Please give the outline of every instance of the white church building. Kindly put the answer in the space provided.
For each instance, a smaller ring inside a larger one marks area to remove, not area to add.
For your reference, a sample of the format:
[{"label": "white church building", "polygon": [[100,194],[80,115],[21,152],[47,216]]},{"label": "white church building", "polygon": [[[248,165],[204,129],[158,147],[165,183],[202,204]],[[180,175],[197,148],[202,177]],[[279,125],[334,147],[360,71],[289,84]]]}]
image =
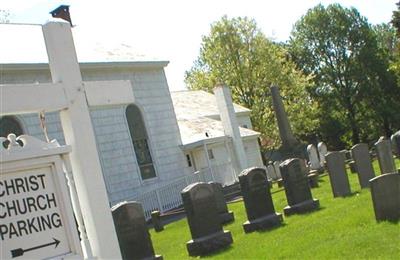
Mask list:
[{"label": "white church building", "polygon": [[[77,38],[75,44],[83,82],[91,82],[92,85],[101,84],[103,80],[128,80],[131,84],[134,97],[129,105],[91,105],[90,113],[103,175],[107,190],[110,206],[125,200],[136,200],[142,202],[147,216],[154,208],[164,212],[181,204],[180,191],[187,185],[196,181],[217,181],[225,185],[229,185],[237,181],[237,176],[244,167],[263,166],[258,141],[259,133],[251,129],[250,110],[234,103],[234,113],[229,113],[232,102],[231,98],[225,87],[219,87],[215,95],[201,91],[184,91],[170,92],[164,70],[169,62],[154,60],[147,60],[131,54],[131,49],[124,47],[110,50],[81,48]],[[25,25],[0,24],[0,84],[51,83],[51,78],[41,26]],[[18,135],[25,134],[34,136],[43,140],[56,139],[63,145],[64,138],[58,113],[44,111],[45,119],[41,121],[38,114],[10,115],[0,117],[0,136],[13,132]],[[111,88],[105,92],[95,94],[107,100],[107,93],[114,92]],[[1,96],[1,102],[7,102],[7,96]],[[10,48],[17,51],[9,52]],[[240,140],[236,137],[240,133]]]}]

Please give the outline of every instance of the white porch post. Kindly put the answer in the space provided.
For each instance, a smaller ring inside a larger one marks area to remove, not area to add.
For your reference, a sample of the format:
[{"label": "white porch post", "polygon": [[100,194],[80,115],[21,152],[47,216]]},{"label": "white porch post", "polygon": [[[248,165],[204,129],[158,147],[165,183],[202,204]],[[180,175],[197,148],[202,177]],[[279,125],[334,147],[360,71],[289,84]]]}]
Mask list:
[{"label": "white porch post", "polygon": [[228,144],[228,140],[226,139],[225,138],[224,143],[228,158],[228,162],[230,167],[232,171],[232,177],[234,181],[238,181],[238,174],[236,173],[236,169],[234,168],[236,168],[233,164],[231,156],[231,152]]},{"label": "white porch post", "polygon": [[240,133],[239,126],[235,112],[232,100],[230,89],[225,85],[218,85],[214,88],[214,92],[216,99],[217,104],[225,134],[232,138],[233,145],[235,154],[241,171],[248,167],[248,162],[243,143]]},{"label": "white porch post", "polygon": [[43,32],[47,50],[52,78],[54,83],[62,82],[65,86],[65,91],[69,105],[68,109],[61,111],[60,116],[66,143],[72,146],[71,163],[75,182],[80,204],[81,204],[84,221],[94,257],[101,259],[120,259],[121,255],[110,209],[108,203],[108,199],[103,178],[97,150],[87,102],[84,88],[77,59],[70,26],[68,23],[50,22],[43,26]]},{"label": "white porch post", "polygon": [[213,181],[216,181],[215,178],[213,170],[211,164],[208,153],[207,145],[204,141],[203,149],[204,147],[205,156],[207,161],[207,165],[210,170],[210,171]]}]

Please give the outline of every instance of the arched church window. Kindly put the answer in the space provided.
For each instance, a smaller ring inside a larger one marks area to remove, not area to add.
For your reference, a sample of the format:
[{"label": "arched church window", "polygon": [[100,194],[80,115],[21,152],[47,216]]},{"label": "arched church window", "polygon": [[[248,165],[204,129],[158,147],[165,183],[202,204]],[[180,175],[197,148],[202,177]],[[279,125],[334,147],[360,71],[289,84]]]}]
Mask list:
[{"label": "arched church window", "polygon": [[132,140],[136,156],[137,161],[140,169],[141,178],[144,180],[156,177],[155,169],[153,163],[149,145],[147,133],[144,122],[141,112],[137,106],[130,104],[126,109],[126,116],[130,133]]},{"label": "arched church window", "polygon": [[[0,136],[3,137],[7,137],[10,133],[14,133],[17,136],[22,135],[23,133],[22,127],[16,118],[12,116],[2,116],[4,117],[0,117]],[[8,146],[8,142],[7,140],[4,144],[3,142],[3,146],[6,147]]]}]

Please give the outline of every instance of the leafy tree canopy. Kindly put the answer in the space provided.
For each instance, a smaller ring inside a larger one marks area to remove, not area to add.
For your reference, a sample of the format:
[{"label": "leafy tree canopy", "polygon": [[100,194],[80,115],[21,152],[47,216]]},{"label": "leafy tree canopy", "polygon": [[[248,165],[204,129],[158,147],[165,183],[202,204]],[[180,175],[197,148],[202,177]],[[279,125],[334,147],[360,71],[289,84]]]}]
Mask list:
[{"label": "leafy tree canopy", "polygon": [[283,47],[268,40],[258,28],[254,20],[243,17],[230,19],[225,16],[219,21],[212,25],[210,34],[203,37],[199,56],[191,69],[185,73],[185,81],[189,89],[196,90],[204,90],[211,92],[216,83],[223,82],[231,88],[233,100],[237,103],[252,109],[251,117],[254,128],[262,133],[264,144],[270,147],[280,145],[279,134],[275,120],[269,88],[272,83],[279,85],[294,132],[299,137],[304,137],[315,129],[317,122],[316,116],[317,106],[305,89],[311,86],[310,78],[303,75],[288,58],[287,53]]},{"label": "leafy tree canopy", "polygon": [[[358,143],[362,139],[370,138],[368,132],[372,129],[377,133],[377,128],[369,124],[367,128],[365,122],[370,119],[382,121],[381,128],[385,130],[386,135],[390,130],[390,125],[392,106],[389,111],[385,106],[386,99],[391,101],[394,92],[398,90],[398,86],[392,82],[392,76],[388,74],[387,49],[379,46],[377,39],[377,33],[373,30],[365,17],[361,16],[355,8],[347,9],[335,3],[326,7],[319,5],[311,9],[296,23],[289,42],[290,53],[300,68],[308,75],[313,75],[315,84],[310,93],[318,99],[324,112],[321,121],[327,123],[326,127],[322,124],[321,129],[324,137],[328,138],[330,133],[325,130],[333,128],[328,125],[334,122],[339,122],[345,129],[350,129],[341,136],[343,142],[348,145]],[[388,31],[380,31],[383,35]],[[387,44],[382,41],[381,45]]]}]

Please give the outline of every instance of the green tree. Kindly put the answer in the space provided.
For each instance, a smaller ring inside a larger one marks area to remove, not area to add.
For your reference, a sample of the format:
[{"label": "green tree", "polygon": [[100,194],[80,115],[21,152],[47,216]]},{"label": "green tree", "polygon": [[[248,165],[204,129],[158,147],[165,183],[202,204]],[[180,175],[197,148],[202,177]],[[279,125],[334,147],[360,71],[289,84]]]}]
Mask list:
[{"label": "green tree", "polygon": [[398,36],[400,37],[400,1],[396,4],[397,6],[397,10],[393,11],[392,22],[391,20],[392,25],[396,28]]},{"label": "green tree", "polygon": [[396,37],[396,29],[390,25],[392,24],[380,24],[373,26],[373,29],[378,46],[377,57],[374,68],[377,76],[375,89],[373,87],[373,95],[367,103],[369,106],[375,108],[371,111],[375,112],[376,118],[380,123],[380,127],[384,130],[380,133],[389,136],[396,129],[400,127],[400,116],[398,112],[400,109],[400,87],[396,78],[395,71],[389,68],[396,62],[396,49],[400,42],[398,37]]},{"label": "green tree", "polygon": [[393,15],[392,18],[391,23],[396,30],[397,34],[397,40],[398,40],[395,48],[394,55],[395,60],[391,63],[391,70],[397,75],[398,83],[399,85],[400,83],[400,0],[397,4],[397,10],[393,11]]},{"label": "green tree", "polygon": [[[318,98],[323,112],[321,121],[327,123],[320,126],[324,138],[330,134],[324,130],[332,128],[329,124],[337,122],[346,129],[352,129],[341,136],[341,141],[348,145],[360,142],[360,137],[368,138],[368,130],[364,129],[366,120],[365,116],[372,118],[377,116],[386,117],[387,111],[383,108],[387,91],[393,91],[398,87],[388,83],[391,77],[384,72],[388,70],[388,63],[383,59],[384,53],[379,50],[376,33],[372,29],[365,17],[361,16],[355,8],[347,9],[335,3],[326,7],[319,5],[309,10],[294,26],[289,43],[290,53],[300,68],[308,75],[312,75],[315,83],[314,88],[310,89],[312,96]],[[384,118],[381,126],[386,127],[386,132],[390,132],[388,118]],[[379,130],[369,124],[368,126],[374,128],[375,132]],[[376,113],[371,110],[382,109]],[[376,107],[376,103],[383,104]]]},{"label": "green tree", "polygon": [[233,101],[252,110],[251,117],[254,128],[262,133],[264,144],[268,147],[277,147],[280,143],[278,130],[275,121],[269,87],[273,83],[278,84],[285,103],[288,115],[295,133],[299,138],[304,138],[316,128],[317,122],[316,116],[317,106],[305,90],[311,83],[310,79],[302,74],[288,58],[287,53],[283,47],[268,40],[258,28],[255,21],[247,18],[236,18],[230,19],[224,16],[221,20],[211,25],[211,33],[207,36],[203,36],[200,54],[193,66],[185,75],[185,82],[189,89],[198,90],[204,90],[211,92],[216,83],[223,82],[231,88]]}]

